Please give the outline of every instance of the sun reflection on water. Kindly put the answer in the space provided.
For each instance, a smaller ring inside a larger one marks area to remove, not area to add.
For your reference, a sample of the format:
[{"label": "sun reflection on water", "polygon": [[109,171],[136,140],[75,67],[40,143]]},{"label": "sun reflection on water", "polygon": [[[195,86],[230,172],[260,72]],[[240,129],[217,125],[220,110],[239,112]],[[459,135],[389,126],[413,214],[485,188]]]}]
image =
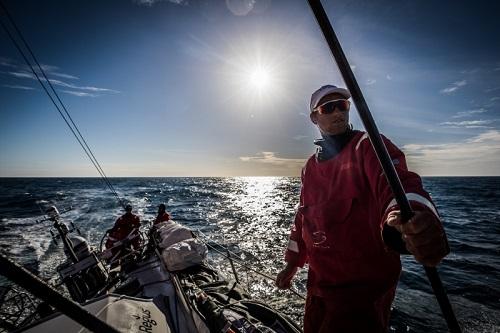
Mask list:
[{"label": "sun reflection on water", "polygon": [[[284,252],[288,240],[288,236],[294,215],[294,206],[298,199],[299,191],[299,180],[287,177],[239,177],[225,179],[225,186],[228,190],[224,195],[223,204],[224,208],[210,217],[215,219],[220,232],[212,234],[213,239],[218,242],[230,247],[238,258],[242,258],[248,267],[270,276],[275,277],[284,264]],[[303,300],[286,291],[280,291],[274,286],[274,282],[262,277],[248,269],[236,264],[240,281],[254,297],[274,306],[292,316],[296,321],[300,321],[302,317],[295,315],[301,313],[303,308]],[[295,281],[294,288],[304,295],[306,277],[304,271],[299,273]],[[215,261],[218,269],[225,270],[227,277],[234,277],[226,259],[218,257]]]}]

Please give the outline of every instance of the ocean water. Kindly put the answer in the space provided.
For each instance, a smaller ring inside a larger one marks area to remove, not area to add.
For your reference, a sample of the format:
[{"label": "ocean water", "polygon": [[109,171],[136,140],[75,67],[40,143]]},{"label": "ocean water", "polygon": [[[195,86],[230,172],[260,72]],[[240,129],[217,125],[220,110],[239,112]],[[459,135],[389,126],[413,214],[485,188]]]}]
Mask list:
[{"label": "ocean water", "polygon": [[[274,277],[283,265],[283,254],[299,192],[300,182],[298,178],[276,177],[245,177],[241,178],[116,178],[110,179],[120,195],[131,203],[144,224],[153,220],[159,203],[166,203],[173,219],[203,233],[204,237],[228,247],[245,262],[246,267],[238,266],[238,277],[255,298],[264,300],[300,321],[303,314],[303,300],[292,292],[275,290],[273,282],[255,274],[252,269]],[[438,177],[424,179],[424,185],[431,194],[443,219],[452,251],[438,268],[458,319],[466,332],[500,332],[500,177]],[[98,178],[2,178],[0,182],[0,249],[11,257],[50,282],[57,283],[55,268],[64,257],[61,246],[52,242],[49,231],[51,222],[38,222],[44,216],[40,211],[51,205],[56,205],[60,211],[72,208],[62,216],[65,221],[73,221],[92,245],[97,247],[105,230],[111,227],[118,216],[122,214],[115,198]],[[392,312],[390,332],[446,332],[446,326],[421,266],[410,257],[403,257],[403,269]],[[294,281],[293,289],[304,296],[307,270],[303,269]],[[211,259],[217,267],[231,275],[227,261],[215,256]]]}]

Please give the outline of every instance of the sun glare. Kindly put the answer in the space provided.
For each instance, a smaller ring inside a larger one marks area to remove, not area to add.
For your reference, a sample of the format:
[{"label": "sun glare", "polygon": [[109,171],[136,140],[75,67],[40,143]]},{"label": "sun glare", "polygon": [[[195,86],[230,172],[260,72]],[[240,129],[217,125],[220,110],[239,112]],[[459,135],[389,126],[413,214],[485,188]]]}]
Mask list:
[{"label": "sun glare", "polygon": [[257,68],[250,73],[250,82],[255,88],[259,89],[263,89],[268,87],[271,80],[269,73],[269,72],[264,69],[260,68]]},{"label": "sun glare", "polygon": [[286,59],[277,52],[276,48],[270,46],[276,44],[269,41],[255,41],[242,43],[239,41],[233,45],[224,59],[224,68],[222,72],[224,76],[221,82],[224,82],[225,87],[224,92],[231,91],[229,98],[234,98],[242,103],[244,107],[248,109],[251,117],[257,112],[269,106],[270,101],[284,95],[283,87],[286,82],[284,79],[284,70],[287,66]]}]

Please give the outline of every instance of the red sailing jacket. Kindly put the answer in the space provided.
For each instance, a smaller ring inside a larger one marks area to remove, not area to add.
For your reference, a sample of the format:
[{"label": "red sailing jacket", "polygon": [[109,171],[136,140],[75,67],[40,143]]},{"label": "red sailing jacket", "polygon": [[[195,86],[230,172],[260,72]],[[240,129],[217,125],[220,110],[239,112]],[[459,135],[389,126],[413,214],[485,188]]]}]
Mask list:
[{"label": "red sailing jacket", "polygon": [[[350,302],[360,298],[366,301],[376,301],[396,287],[401,268],[399,253],[387,247],[382,238],[382,227],[388,212],[397,208],[388,184],[366,134],[358,131],[337,156],[326,161],[318,162],[315,156],[310,157],[302,171],[302,182],[300,203],[291,232],[289,244],[285,256],[286,261],[300,267],[309,263],[308,284],[308,293],[311,295]],[[407,170],[404,154],[387,139],[382,137],[395,166],[412,207],[419,210],[428,209],[437,216],[437,212],[427,192],[423,190],[420,176]]]},{"label": "red sailing jacket", "polygon": [[166,212],[164,212],[161,216],[157,216],[153,223],[155,225],[161,222],[162,222],[170,220],[170,215]]},{"label": "red sailing jacket", "polygon": [[[110,232],[108,238],[106,242],[106,248],[109,248],[113,246],[115,242],[122,240],[128,236],[134,229],[139,230],[140,224],[140,220],[138,216],[131,213],[127,213],[118,218]],[[134,247],[137,248],[139,244],[139,238],[136,238],[133,242]]]}]

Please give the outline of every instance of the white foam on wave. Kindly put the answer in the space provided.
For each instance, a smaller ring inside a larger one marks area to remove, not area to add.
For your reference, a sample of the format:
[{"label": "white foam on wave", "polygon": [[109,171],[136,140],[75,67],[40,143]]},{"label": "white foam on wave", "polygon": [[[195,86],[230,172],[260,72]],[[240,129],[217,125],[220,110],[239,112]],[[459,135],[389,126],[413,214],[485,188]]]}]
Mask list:
[{"label": "white foam on wave", "polygon": [[24,231],[21,231],[20,235],[23,241],[18,245],[23,246],[23,244],[29,244],[30,247],[34,249],[35,253],[34,253],[36,261],[39,261],[42,256],[46,254],[47,251],[52,240],[47,225],[44,223],[34,225],[28,228]]},{"label": "white foam on wave", "polygon": [[8,229],[2,233],[2,237],[0,237],[0,243],[7,251],[12,258],[23,263],[33,261],[40,262],[40,258],[46,254],[52,241],[48,230],[50,226],[50,222],[41,222],[37,223],[35,218],[12,218],[4,220],[4,225]]},{"label": "white foam on wave", "polygon": [[35,217],[32,217],[28,218],[6,218],[2,219],[3,225],[4,227],[17,229],[16,228],[21,225],[26,226],[36,224],[37,219]]}]

